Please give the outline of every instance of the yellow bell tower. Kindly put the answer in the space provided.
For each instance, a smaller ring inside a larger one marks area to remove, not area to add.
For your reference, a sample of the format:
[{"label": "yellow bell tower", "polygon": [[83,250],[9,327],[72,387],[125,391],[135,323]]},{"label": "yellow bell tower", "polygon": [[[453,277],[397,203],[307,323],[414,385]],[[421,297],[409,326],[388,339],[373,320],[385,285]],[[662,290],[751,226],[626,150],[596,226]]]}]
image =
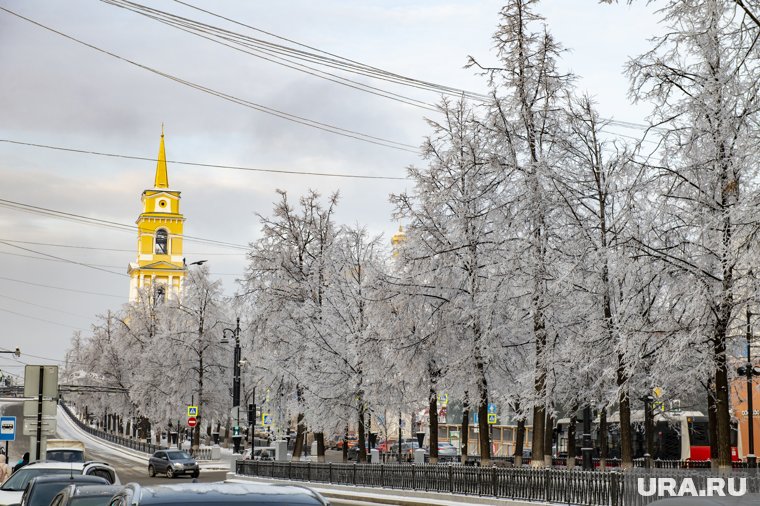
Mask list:
[{"label": "yellow bell tower", "polygon": [[129,264],[128,271],[130,278],[130,302],[137,300],[144,289],[157,301],[175,297],[179,294],[186,269],[183,258],[183,226],[185,218],[180,212],[180,192],[170,190],[169,186],[163,127],[162,130],[155,176],[154,188],[144,190],[141,197],[142,211],[136,222],[138,227],[137,260]]}]

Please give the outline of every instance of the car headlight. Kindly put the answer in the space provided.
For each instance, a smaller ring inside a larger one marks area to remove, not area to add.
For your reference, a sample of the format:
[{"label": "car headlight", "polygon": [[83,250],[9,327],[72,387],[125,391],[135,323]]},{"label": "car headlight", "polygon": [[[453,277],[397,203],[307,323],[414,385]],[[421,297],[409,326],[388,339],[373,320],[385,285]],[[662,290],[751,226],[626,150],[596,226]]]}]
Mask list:
[{"label": "car headlight", "polygon": [[179,463],[175,463],[172,465],[176,468],[182,468],[183,466],[183,464]]}]

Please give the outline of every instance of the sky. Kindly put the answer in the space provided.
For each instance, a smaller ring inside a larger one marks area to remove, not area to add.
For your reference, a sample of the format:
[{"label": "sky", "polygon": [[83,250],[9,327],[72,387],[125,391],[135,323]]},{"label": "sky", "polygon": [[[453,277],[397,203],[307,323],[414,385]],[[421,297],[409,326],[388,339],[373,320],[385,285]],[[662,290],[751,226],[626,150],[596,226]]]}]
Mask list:
[{"label": "sky", "polygon": [[[153,185],[160,133],[164,125],[171,190],[181,191],[186,236],[229,244],[224,246],[186,240],[184,254],[188,262],[208,260],[212,277],[223,281],[226,293],[233,294],[245,267],[245,246],[259,237],[258,215],[269,215],[280,188],[294,199],[313,188],[325,196],[339,190],[338,224],[360,224],[389,239],[400,223],[393,222],[389,194],[412,189],[405,168],[424,165],[416,149],[430,130],[425,118],[436,119],[436,112],[344,86],[216,43],[100,0],[0,0],[0,6],[40,25],[0,11],[0,351],[21,348],[21,358],[0,353],[0,372],[22,376],[24,364],[60,364],[76,330],[86,335],[97,316],[126,304],[129,290],[128,263],[136,258],[136,229],[81,221],[88,218],[132,226],[141,211],[140,194]],[[398,0],[156,1],[148,6],[248,36],[310,51],[319,50],[411,78],[478,93],[487,93],[487,82],[465,66],[469,55],[486,65],[497,65],[491,42],[503,0]],[[658,29],[656,12],[646,5],[599,5],[596,0],[545,0],[538,6],[555,38],[568,49],[560,65],[578,75],[577,87],[595,97],[602,117],[642,123],[648,111],[629,102],[623,67],[628,58],[643,52]],[[343,77],[427,104],[440,102],[438,93],[320,67]],[[179,83],[179,79],[247,102],[253,109]],[[342,129],[343,136],[298,123],[314,121]],[[305,172],[402,179],[366,179],[309,175]],[[259,111],[262,107],[299,117],[296,122]],[[618,126],[608,128],[610,135],[635,135],[639,132]],[[297,46],[262,31],[312,47]],[[39,146],[52,146],[91,153],[55,150]],[[200,7],[228,20],[189,7]],[[233,170],[222,165],[257,170]]]}]

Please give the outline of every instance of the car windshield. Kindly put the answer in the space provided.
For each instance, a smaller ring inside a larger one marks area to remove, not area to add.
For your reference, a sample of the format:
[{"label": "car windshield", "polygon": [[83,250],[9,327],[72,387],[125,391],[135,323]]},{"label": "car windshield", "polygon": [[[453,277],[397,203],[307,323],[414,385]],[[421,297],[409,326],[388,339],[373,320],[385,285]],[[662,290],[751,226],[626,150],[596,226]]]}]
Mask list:
[{"label": "car windshield", "polygon": [[193,459],[191,458],[193,457],[186,452],[182,451],[171,451],[167,453],[170,460],[189,459]]},{"label": "car windshield", "polygon": [[80,463],[84,462],[84,457],[83,452],[76,450],[47,450],[46,455],[47,460],[63,462],[76,462]]},{"label": "car windshield", "polygon": [[0,488],[0,489],[10,491],[23,491],[30,480],[38,476],[45,475],[50,475],[75,474],[81,474],[81,470],[74,469],[73,471],[70,469],[57,469],[31,468],[27,467],[16,471]]},{"label": "car windshield", "polygon": [[48,506],[55,495],[69,484],[61,480],[61,482],[43,483],[36,483],[29,498],[28,506]]}]

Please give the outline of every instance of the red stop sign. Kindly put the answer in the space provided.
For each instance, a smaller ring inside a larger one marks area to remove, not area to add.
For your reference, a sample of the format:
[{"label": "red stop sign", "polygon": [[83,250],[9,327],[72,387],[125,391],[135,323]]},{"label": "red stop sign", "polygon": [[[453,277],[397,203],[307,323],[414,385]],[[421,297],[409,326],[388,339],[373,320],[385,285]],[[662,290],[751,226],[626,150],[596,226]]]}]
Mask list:
[{"label": "red stop sign", "polygon": [[197,424],[197,419],[194,417],[188,417],[187,421],[187,425],[192,428],[193,426],[194,428]]}]

